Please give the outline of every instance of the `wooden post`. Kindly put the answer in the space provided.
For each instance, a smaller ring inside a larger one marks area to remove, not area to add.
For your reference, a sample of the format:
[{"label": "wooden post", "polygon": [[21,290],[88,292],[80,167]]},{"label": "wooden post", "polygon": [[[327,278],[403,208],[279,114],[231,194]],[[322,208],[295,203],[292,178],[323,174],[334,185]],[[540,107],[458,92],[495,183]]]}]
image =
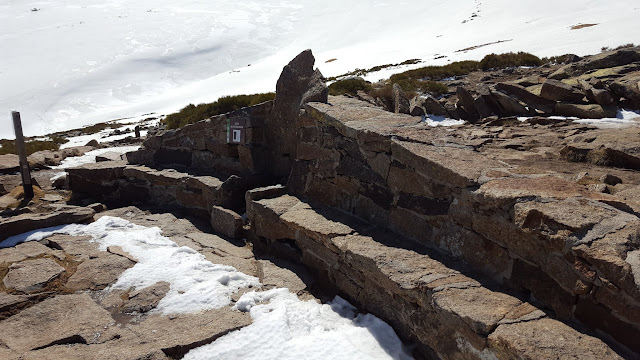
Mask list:
[{"label": "wooden post", "polygon": [[18,150],[20,169],[24,191],[24,195],[25,199],[32,199],[34,195],[31,178],[30,171],[25,148],[21,122],[20,113],[12,110],[12,116],[16,141],[16,145]]}]

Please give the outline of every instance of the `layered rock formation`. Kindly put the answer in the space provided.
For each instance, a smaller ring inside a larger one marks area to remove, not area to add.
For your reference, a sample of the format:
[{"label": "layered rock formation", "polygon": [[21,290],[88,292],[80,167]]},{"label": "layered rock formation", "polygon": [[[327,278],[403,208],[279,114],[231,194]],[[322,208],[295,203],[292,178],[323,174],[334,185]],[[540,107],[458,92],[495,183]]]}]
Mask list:
[{"label": "layered rock formation", "polygon": [[[451,128],[427,126],[419,117],[391,113],[369,103],[344,97],[328,97],[327,103],[309,52],[304,52],[287,66],[279,84],[299,84],[279,89],[276,100],[159,134],[145,141],[143,150],[127,155],[129,162],[107,162],[68,170],[72,191],[123,203],[134,201],[196,210],[229,236],[239,236],[238,216],[246,211],[251,225],[244,233],[258,249],[301,262],[316,272],[319,279],[365,309],[390,322],[405,339],[416,342],[425,358],[532,358],[565,357],[596,358],[637,357],[640,332],[640,217],[640,171],[639,126],[607,129],[545,117],[532,117],[523,122],[513,117],[485,117],[497,103],[505,114],[516,114],[521,107],[548,115],[573,96],[574,90],[548,80],[544,98],[515,85],[503,85],[477,97],[460,87],[460,108],[479,122]],[[240,118],[245,122],[245,143],[227,143],[227,121]],[[285,173],[288,187],[251,188],[278,183]],[[592,97],[606,103],[608,98],[592,90]]]},{"label": "layered rock formation", "polygon": [[[445,115],[451,118],[467,120],[472,123],[491,116],[557,116],[576,117],[585,119],[616,118],[618,108],[640,110],[640,47],[632,47],[607,52],[582,59],[560,67],[554,71],[534,69],[510,69],[492,72],[489,76],[481,72],[454,80],[441,82],[450,87],[450,93],[439,100],[427,97],[428,103],[422,98],[413,98],[410,106],[405,106],[406,100],[394,95],[394,103],[386,106],[388,111],[416,115],[428,114],[437,115]],[[397,88],[394,93],[401,91],[398,85],[394,84]]]}]

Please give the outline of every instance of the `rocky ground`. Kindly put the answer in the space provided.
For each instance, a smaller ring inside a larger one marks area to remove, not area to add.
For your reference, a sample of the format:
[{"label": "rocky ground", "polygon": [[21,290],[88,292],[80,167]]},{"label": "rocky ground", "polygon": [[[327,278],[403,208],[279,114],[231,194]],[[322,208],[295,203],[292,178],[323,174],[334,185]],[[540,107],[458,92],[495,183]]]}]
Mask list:
[{"label": "rocky ground", "polygon": [[[210,343],[221,336],[251,324],[251,317],[247,312],[233,311],[232,306],[248,288],[233,294],[231,304],[195,313],[167,314],[154,310],[170,289],[170,283],[160,282],[140,290],[119,288],[114,290],[109,289],[124,272],[137,264],[138,260],[118,246],[112,246],[102,249],[87,236],[54,235],[43,240],[28,242],[0,250],[0,326],[3,330],[0,336],[0,357],[4,359],[153,359],[180,358],[191,349]],[[126,207],[97,214],[96,219],[106,216],[115,216],[146,227],[156,226],[162,229],[164,235],[181,246],[186,246],[214,263],[232,266],[242,272],[259,280],[262,290],[285,287],[305,300],[316,299],[308,290],[313,287],[309,276],[301,267],[265,258],[256,257],[250,245],[240,242],[232,242],[199,230],[202,224],[165,213],[156,214],[133,207]],[[93,214],[93,210],[85,208],[73,208],[74,214]]]},{"label": "rocky ground", "polygon": [[[624,50],[625,57],[607,54],[552,68],[500,70],[446,81],[455,90],[445,98],[403,98],[400,89],[394,93],[393,115],[366,97],[329,97],[309,50],[285,67],[276,100],[149,137],[138,152],[69,170],[66,181],[49,182],[56,169],[35,170],[35,199],[23,201],[17,174],[3,176],[0,191],[0,241],[10,248],[0,249],[0,327],[0,354],[5,358],[116,358],[120,359],[211,358],[201,345],[219,346],[214,354],[241,354],[264,350],[270,345],[290,349],[271,328],[240,342],[244,330],[264,326],[259,314],[280,313],[276,307],[249,310],[263,301],[285,304],[307,300],[310,308],[320,300],[342,315],[324,323],[340,322],[340,318],[366,324],[358,310],[330,297],[336,291],[393,325],[404,340],[417,343],[414,355],[427,358],[505,358],[529,356],[533,358],[637,358],[638,308],[638,215],[640,211],[640,122],[626,117],[623,124],[576,121],[565,116],[598,117],[637,103],[638,50]],[[249,119],[243,144],[227,144],[225,125],[235,117]],[[323,358],[322,348],[336,348],[345,335],[334,335],[326,344],[325,331],[312,334],[318,350],[290,354]],[[45,227],[87,223],[66,227],[59,233],[16,245],[17,235]],[[149,229],[142,238],[130,233],[119,240],[110,236],[134,227],[129,223],[162,229],[164,237]],[[434,127],[425,118],[434,114],[468,121],[453,127]],[[392,358],[408,358],[400,344],[367,343],[367,349],[381,347]],[[310,322],[315,308],[294,319],[283,317],[288,330]],[[398,339],[393,331],[360,325],[377,339]],[[198,266],[185,268],[172,260],[198,256]],[[168,244],[172,256],[155,252],[158,244]],[[149,259],[159,255],[163,266],[149,267]],[[211,267],[220,272],[214,279],[202,274]],[[261,187],[286,179],[287,186]],[[292,261],[263,257],[263,251]],[[215,341],[233,331],[233,340]],[[190,278],[175,277],[183,270]],[[130,275],[146,268],[141,277]],[[350,352],[348,358],[362,358]]]}]

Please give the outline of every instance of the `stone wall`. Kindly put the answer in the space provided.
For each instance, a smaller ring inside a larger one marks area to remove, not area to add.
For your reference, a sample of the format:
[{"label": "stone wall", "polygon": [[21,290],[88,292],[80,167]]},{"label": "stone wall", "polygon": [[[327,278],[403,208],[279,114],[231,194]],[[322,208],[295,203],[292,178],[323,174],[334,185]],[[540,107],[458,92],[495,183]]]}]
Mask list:
[{"label": "stone wall", "polygon": [[[384,254],[408,255],[391,247],[379,248],[369,257],[342,249],[338,237],[364,235],[356,231],[324,233],[312,211],[290,211],[292,204],[275,204],[258,212],[260,198],[247,195],[247,209],[252,225],[250,232],[258,241],[275,246],[275,240],[286,240],[281,253],[304,251],[301,260],[368,310],[390,322],[406,336],[427,344],[427,356],[485,358],[484,349],[492,348],[491,354],[508,358],[528,353],[508,332],[496,332],[502,320],[519,318],[542,309],[552,309],[554,321],[568,329],[567,324],[599,330],[605,340],[615,339],[636,353],[640,352],[640,210],[640,149],[636,146],[640,128],[602,130],[570,121],[534,117],[522,122],[515,118],[490,119],[482,123],[451,128],[429,126],[418,117],[390,113],[365,102],[345,97],[328,97],[328,103],[306,101],[326,99],[326,87],[320,86],[321,74],[311,70],[310,54],[305,52],[292,61],[282,74],[293,78],[279,83],[283,89],[297,89],[291,93],[279,89],[276,100],[161,133],[146,140],[142,149],[126,155],[129,163],[109,162],[68,170],[71,190],[125,203],[138,202],[184,207],[208,214],[215,206],[240,211],[245,207],[245,190],[276,182],[288,174],[287,188],[297,205],[307,198],[322,206],[348,213],[387,238],[409,238],[417,248],[431,248],[443,261],[413,255],[398,268],[380,270],[394,261]],[[483,289],[484,295],[464,300],[501,299],[505,312],[475,321],[475,313],[493,306],[491,301],[472,307],[453,308],[456,294],[441,291],[450,285]],[[244,119],[247,131],[245,144],[227,144],[227,119]],[[545,331],[546,321],[535,322],[540,328],[521,326],[531,318],[501,328],[518,327],[523,339],[531,337],[540,349],[550,340],[533,334]],[[416,283],[398,281],[406,274],[417,274],[415,267],[421,270],[420,287],[404,288]],[[445,288],[430,287],[429,274],[444,275]],[[428,326],[452,334],[447,342],[441,339],[420,327]],[[364,236],[353,243],[379,243],[379,237]],[[516,311],[525,299],[532,307],[528,313]],[[425,311],[416,319],[411,316],[415,306]],[[304,230],[297,222],[305,220],[312,229]],[[299,215],[303,219],[283,217],[284,212]],[[460,338],[455,331],[469,332]],[[513,309],[515,318],[505,317]],[[386,291],[376,284],[388,284]]]},{"label": "stone wall", "polygon": [[[271,113],[274,102],[269,101],[262,104],[242,109],[188,125],[180,129],[164,131],[146,140],[141,150],[127,154],[128,163],[159,167],[174,167],[207,173],[224,173],[238,176],[263,173],[267,159],[265,151],[264,132],[266,119]],[[229,144],[227,140],[227,122],[235,119],[242,119],[245,123],[245,138],[243,144]]]},{"label": "stone wall", "polygon": [[251,221],[254,249],[273,252],[303,263],[313,270],[320,281],[335,289],[362,308],[375,314],[391,324],[402,338],[416,343],[417,348],[414,354],[433,359],[530,359],[570,358],[591,359],[620,359],[619,355],[599,339],[574,329],[562,322],[551,318],[535,306],[509,294],[491,289],[476,279],[446,265],[434,254],[397,234],[379,229],[373,225],[338,210],[311,202],[305,202],[293,196],[273,194],[270,189],[250,191],[251,196],[247,196],[247,212]]},{"label": "stone wall", "polygon": [[538,169],[527,174],[522,167],[509,164],[509,157],[488,155],[460,142],[456,143],[445,133],[427,129],[410,116],[393,115],[353,99],[331,98],[328,104],[311,103],[306,105],[307,121],[299,130],[298,157],[289,179],[289,192],[344,210],[381,227],[390,229],[462,261],[473,270],[499,283],[531,295],[531,299],[552,309],[559,319],[575,320],[607,333],[635,351],[640,351],[640,253],[640,220],[632,207],[621,198],[598,192],[593,192],[560,174]]}]

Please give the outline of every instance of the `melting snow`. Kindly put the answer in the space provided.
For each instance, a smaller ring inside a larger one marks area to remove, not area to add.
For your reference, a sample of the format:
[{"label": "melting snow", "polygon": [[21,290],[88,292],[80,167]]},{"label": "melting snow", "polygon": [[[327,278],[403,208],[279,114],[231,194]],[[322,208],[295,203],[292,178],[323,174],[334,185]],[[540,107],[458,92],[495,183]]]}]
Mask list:
[{"label": "melting snow", "polygon": [[137,264],[123,273],[111,289],[145,288],[161,281],[171,283],[171,289],[154,310],[164,313],[190,313],[227,306],[231,301],[231,295],[241,288],[259,286],[259,279],[244,274],[229,266],[213,264],[205,259],[203,255],[188,247],[179,247],[176,243],[161,235],[161,230],[156,227],[148,228],[136,225],[120,218],[105,216],[95,222],[87,225],[74,224],[61,227],[46,229],[12,237],[0,243],[0,247],[12,246],[23,241],[37,241],[53,234],[66,234],[74,236],[92,236],[93,241],[98,243],[101,250],[105,250],[110,246],[118,246],[138,260]]},{"label": "melting snow", "polygon": [[[252,291],[242,295],[234,307],[236,311],[249,311],[253,321],[251,325],[230,333],[207,345],[191,350],[183,359],[199,359],[290,360],[375,359],[394,359],[403,360],[411,358],[392,328],[374,315],[358,313],[357,309],[339,296],[327,304],[319,304],[313,300],[303,301],[287,289],[279,288],[261,292]],[[181,247],[161,234],[161,230],[156,227],[149,228],[137,225],[120,218],[104,216],[95,222],[87,225],[75,224],[42,229],[11,237],[0,243],[0,248],[12,246],[25,241],[38,241],[54,234],[66,234],[76,236],[91,236],[103,251],[110,246],[119,246],[138,260],[137,264],[123,273],[115,284],[105,290],[116,289],[143,288],[161,281],[170,282],[170,290],[153,311],[166,314],[175,313],[193,313],[209,309],[225,307],[231,303],[231,296],[241,288],[260,287],[259,279],[239,272],[233,267],[214,264],[206,260],[203,255],[188,247]]]},{"label": "melting snow", "polygon": [[410,359],[394,331],[389,325],[371,314],[357,314],[357,309],[339,296],[327,304],[319,304],[313,300],[302,301],[285,289],[273,289],[265,292],[251,292],[243,295],[235,306],[242,311],[249,311],[253,320],[252,324],[238,331],[229,334],[212,343],[193,350],[186,354],[184,360],[202,360],[213,359],[222,360],[249,359],[262,360],[296,360],[300,359],[313,360],[352,359]]}]

